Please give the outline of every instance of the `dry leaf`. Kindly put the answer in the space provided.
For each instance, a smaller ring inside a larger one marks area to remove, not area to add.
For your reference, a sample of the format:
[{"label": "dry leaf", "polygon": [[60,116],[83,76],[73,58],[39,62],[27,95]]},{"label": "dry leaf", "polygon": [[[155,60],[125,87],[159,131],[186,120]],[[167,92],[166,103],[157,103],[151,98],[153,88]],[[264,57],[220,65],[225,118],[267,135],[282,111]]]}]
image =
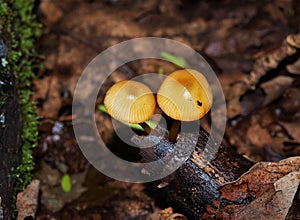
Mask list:
[{"label": "dry leaf", "polygon": [[284,122],[280,122],[280,124],[282,124],[289,134],[296,142],[300,143],[300,133],[299,129],[300,125],[300,122],[296,122],[298,121],[294,122],[289,122],[291,123]]},{"label": "dry leaf", "polygon": [[291,206],[293,205],[294,198],[298,189],[300,178],[300,157],[293,157],[281,161],[277,163],[275,162],[261,162],[254,165],[251,169],[235,182],[225,185],[220,189],[222,193],[222,201],[224,202],[224,206],[218,211],[214,210],[210,207],[208,208],[209,212],[215,212],[214,214],[219,217],[221,216],[226,219],[255,219],[259,217],[261,219],[284,219],[287,215]]},{"label": "dry leaf", "polygon": [[297,74],[300,75],[300,57],[297,61],[292,64],[286,66],[286,70],[287,69],[289,73]]},{"label": "dry leaf", "polygon": [[17,219],[20,220],[26,219],[32,217],[32,219],[34,219],[38,206],[38,200],[40,181],[38,180],[32,180],[32,181],[26,188],[23,192],[18,193],[17,198],[17,202],[16,207],[17,205],[18,214]]},{"label": "dry leaf", "polygon": [[293,78],[286,76],[279,76],[275,78],[262,84],[261,86],[265,93],[266,94],[265,99],[263,105],[265,106],[267,105],[282,95],[285,89],[286,89],[292,84],[293,80]]},{"label": "dry leaf", "polygon": [[300,172],[292,172],[281,178],[274,183],[274,187],[268,190],[261,196],[252,202],[248,205],[241,211],[235,214],[236,219],[254,219],[258,217],[258,215],[260,219],[286,219],[288,214],[289,210],[293,204],[293,201],[296,193],[299,186],[300,178]]}]

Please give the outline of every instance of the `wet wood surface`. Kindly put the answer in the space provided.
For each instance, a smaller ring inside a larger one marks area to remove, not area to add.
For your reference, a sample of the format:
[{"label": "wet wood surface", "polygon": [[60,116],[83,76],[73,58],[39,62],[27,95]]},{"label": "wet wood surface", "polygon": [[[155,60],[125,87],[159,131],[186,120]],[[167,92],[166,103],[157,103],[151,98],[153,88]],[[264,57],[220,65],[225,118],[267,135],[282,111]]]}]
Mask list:
[{"label": "wet wood surface", "polygon": [[[162,181],[165,186],[161,190],[166,192],[171,203],[186,215],[192,219],[198,218],[206,211],[206,207],[210,206],[214,206],[214,203],[220,203],[221,199],[221,193],[218,189],[225,184],[237,180],[240,176],[246,172],[255,164],[239,154],[230,146],[221,144],[218,149],[212,160],[208,161],[204,155],[205,148],[211,147],[207,145],[210,134],[203,129],[200,129],[199,134],[195,133],[183,133],[180,137],[176,145],[174,145],[164,138],[150,150],[149,149],[141,151],[141,153],[145,161],[153,161],[154,159],[158,159],[165,155],[175,148],[186,148],[190,145],[195,145],[193,141],[197,137],[197,143],[191,155],[175,172],[164,179]],[[156,140],[155,136],[150,135],[142,138],[136,137],[132,140],[136,143],[141,144],[146,141],[148,145],[151,139]],[[157,183],[160,188],[160,183]]]},{"label": "wet wood surface", "polygon": [[2,215],[3,219],[10,219],[11,215],[13,211],[13,193],[15,181],[12,175],[15,168],[19,165],[21,158],[22,151],[21,146],[21,135],[22,127],[21,116],[21,112],[18,100],[18,96],[15,82],[14,78],[12,74],[8,72],[5,74],[0,75],[0,101],[1,99],[0,112],[1,121],[0,128],[0,196],[0,220]]}]

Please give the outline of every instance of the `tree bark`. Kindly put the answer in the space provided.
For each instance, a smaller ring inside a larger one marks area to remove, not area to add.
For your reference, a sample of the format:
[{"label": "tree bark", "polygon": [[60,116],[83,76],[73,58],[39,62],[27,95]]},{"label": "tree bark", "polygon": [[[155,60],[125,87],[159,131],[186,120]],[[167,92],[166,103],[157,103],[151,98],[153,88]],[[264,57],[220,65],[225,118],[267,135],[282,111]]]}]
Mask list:
[{"label": "tree bark", "polygon": [[[194,150],[190,156],[183,165],[172,174],[162,180],[166,186],[161,189],[165,191],[171,204],[186,215],[192,219],[198,219],[205,212],[207,207],[215,207],[220,205],[221,193],[218,187],[237,179],[244,173],[250,169],[253,165],[252,163],[229,146],[221,145],[212,160],[208,161],[204,158],[203,152],[208,141],[209,134],[201,128],[199,134],[183,133],[180,138],[184,141],[178,141],[175,146],[163,137],[160,142],[150,149],[140,151],[140,153],[146,162],[156,160],[164,156],[175,147],[185,148],[196,143],[191,140],[195,139],[190,135],[194,135],[198,140]],[[154,136],[149,135],[146,137],[137,137],[133,138],[133,142],[137,143],[141,146],[143,142],[149,143]]]},{"label": "tree bark", "polygon": [[15,180],[12,176],[16,167],[20,164],[22,152],[21,145],[21,133],[22,129],[21,114],[20,106],[18,102],[18,95],[16,85],[14,78],[12,74],[8,72],[0,73],[0,202],[1,200],[0,209],[0,219],[10,219],[12,215],[13,209],[13,193],[15,185]]}]

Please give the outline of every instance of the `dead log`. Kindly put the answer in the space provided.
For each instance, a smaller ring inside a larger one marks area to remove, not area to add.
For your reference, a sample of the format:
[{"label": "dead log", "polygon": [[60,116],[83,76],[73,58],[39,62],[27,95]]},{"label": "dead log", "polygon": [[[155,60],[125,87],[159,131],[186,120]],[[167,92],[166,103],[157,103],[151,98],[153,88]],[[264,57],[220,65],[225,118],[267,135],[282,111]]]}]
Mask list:
[{"label": "dead log", "polygon": [[[221,144],[214,158],[210,161],[206,161],[203,155],[204,149],[208,141],[209,134],[205,130],[201,129],[199,133],[185,133],[181,134],[180,138],[175,145],[163,138],[155,145],[151,148],[146,150],[141,150],[140,154],[142,155],[145,161],[151,161],[156,160],[164,156],[175,148],[185,148],[189,145],[195,145],[193,141],[195,137],[198,139],[197,143],[193,152],[183,165],[172,174],[162,180],[165,186],[162,190],[166,191],[168,198],[173,206],[192,219],[198,219],[202,214],[206,212],[206,208],[211,207],[220,207],[221,193],[218,189],[223,185],[237,179],[246,172],[253,166],[253,163],[241,155],[238,154],[232,147]],[[136,136],[131,140],[139,146],[144,143],[148,144],[153,139],[157,140],[157,136],[149,135],[145,137]],[[149,174],[153,171],[149,170]]]},{"label": "dead log", "polygon": [[13,75],[9,72],[0,73],[0,143],[0,202],[1,200],[0,209],[0,219],[10,219],[12,215],[13,209],[13,192],[15,185],[15,181],[12,175],[15,169],[19,164],[21,160],[22,149],[21,148],[21,133],[22,129],[21,116],[21,112],[18,100],[18,97],[16,85]]}]

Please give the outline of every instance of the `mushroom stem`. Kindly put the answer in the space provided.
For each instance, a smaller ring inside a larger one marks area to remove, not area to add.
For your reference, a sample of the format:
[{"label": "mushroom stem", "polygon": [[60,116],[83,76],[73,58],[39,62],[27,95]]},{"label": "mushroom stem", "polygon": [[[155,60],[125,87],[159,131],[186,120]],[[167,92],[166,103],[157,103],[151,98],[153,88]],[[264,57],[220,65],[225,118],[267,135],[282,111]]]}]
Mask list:
[{"label": "mushroom stem", "polygon": [[178,120],[174,120],[169,133],[169,141],[173,143],[176,143],[177,137],[181,126],[181,122]]},{"label": "mushroom stem", "polygon": [[147,123],[143,122],[144,123],[139,123],[139,125],[143,128],[144,132],[148,135],[151,133],[152,129],[151,128]]}]

